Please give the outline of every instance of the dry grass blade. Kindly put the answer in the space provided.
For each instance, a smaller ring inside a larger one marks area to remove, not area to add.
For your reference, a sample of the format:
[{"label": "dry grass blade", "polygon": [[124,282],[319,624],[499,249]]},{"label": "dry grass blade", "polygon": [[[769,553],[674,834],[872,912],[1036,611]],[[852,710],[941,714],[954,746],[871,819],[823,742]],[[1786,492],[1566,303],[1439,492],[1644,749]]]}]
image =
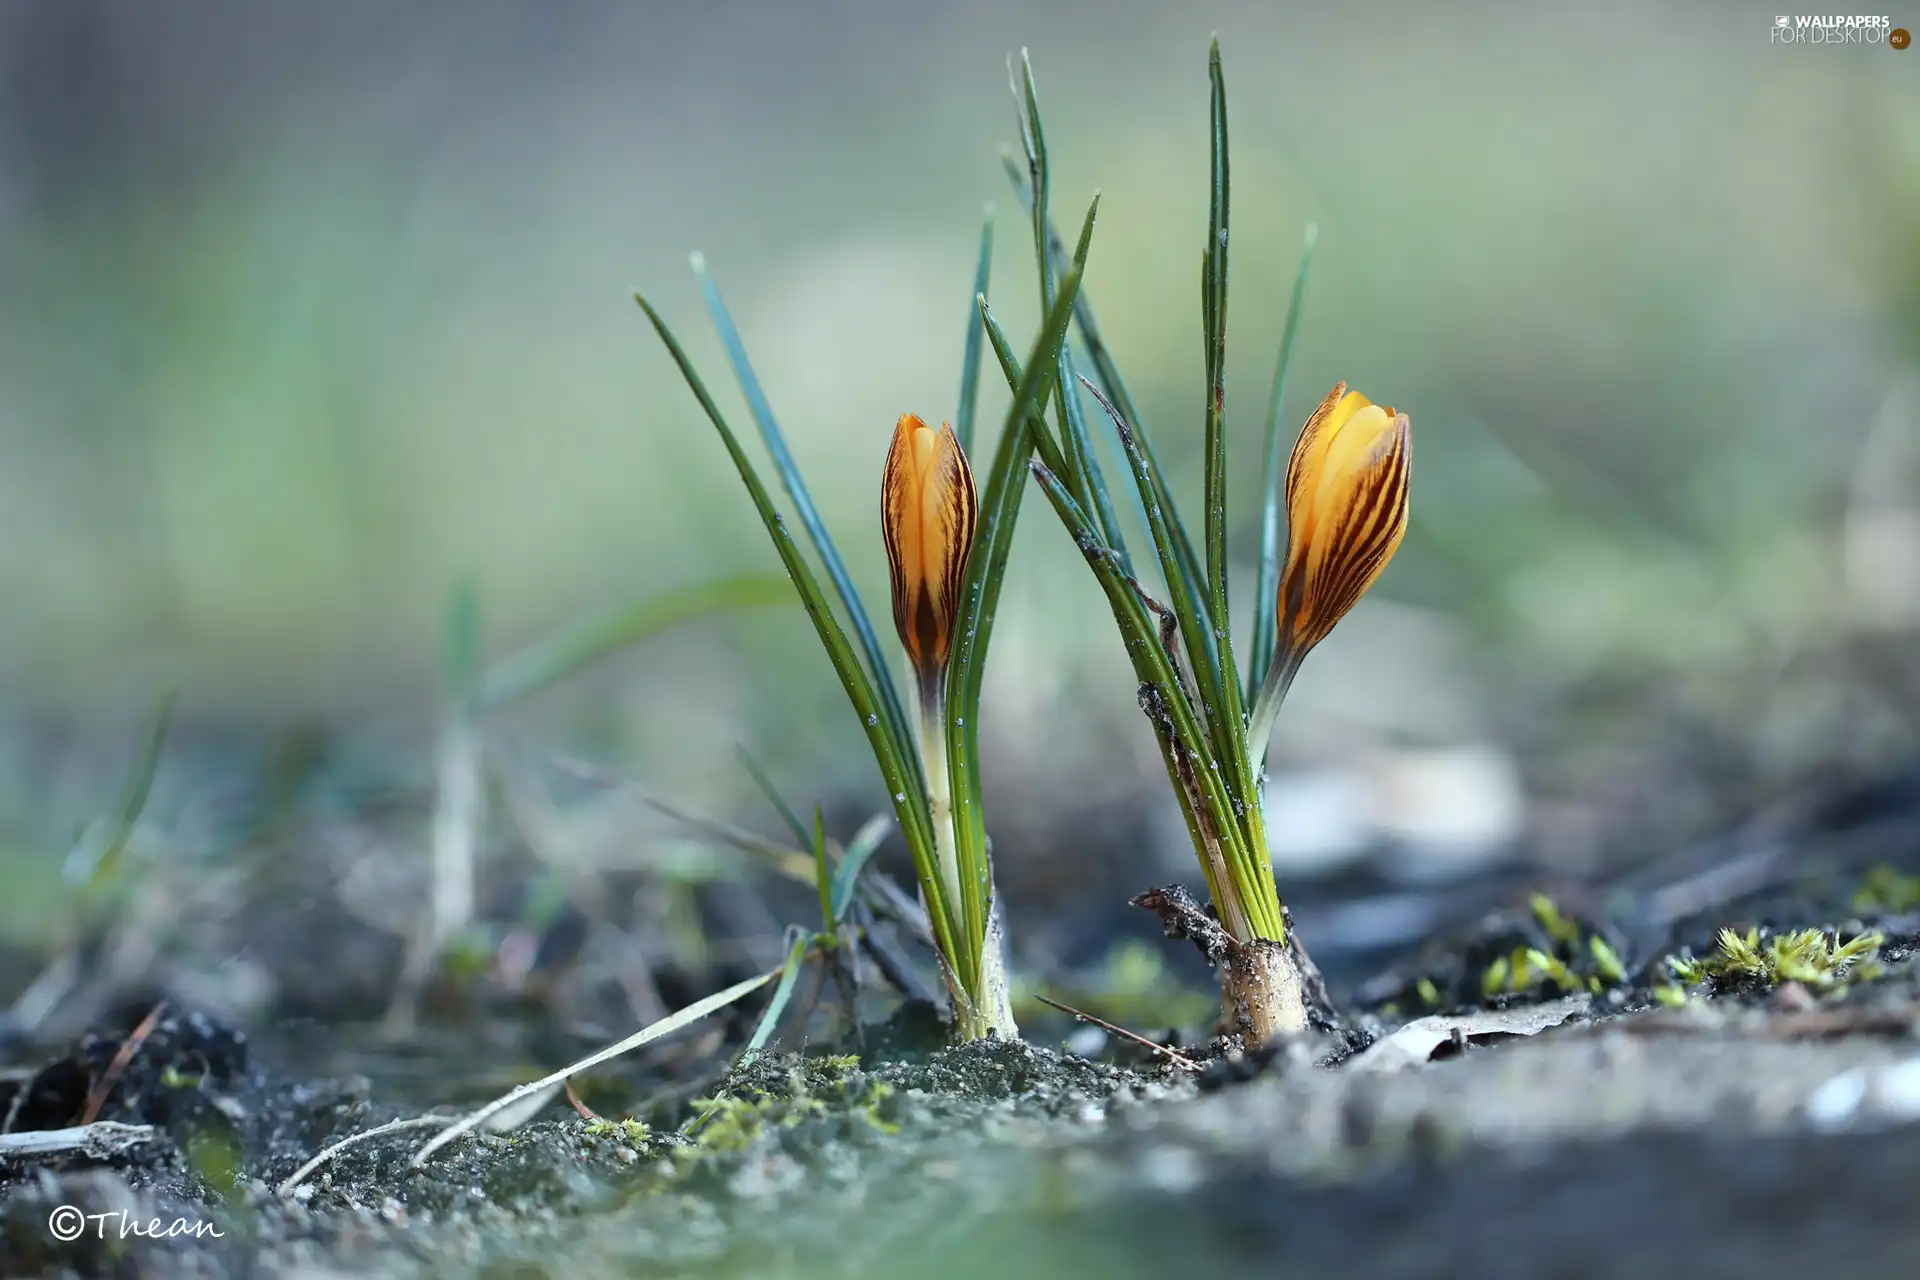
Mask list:
[{"label": "dry grass blade", "polygon": [[438,1116],[421,1116],[401,1119],[349,1135],[325,1148],[296,1170],[276,1188],[276,1193],[284,1197],[342,1150],[373,1138],[399,1131],[430,1126],[443,1123],[445,1118]]},{"label": "dry grass blade", "polygon": [[620,1041],[544,1077],[522,1085],[452,1123],[421,1147],[409,1163],[416,1169],[441,1148],[483,1124],[494,1115],[526,1097],[566,1081],[571,1076],[625,1054],[683,1028],[742,999],[783,974],[788,966],[783,965],[708,996]]},{"label": "dry grass blade", "polygon": [[102,1075],[89,1092],[79,1123],[84,1128],[96,1120],[113,1088],[121,1077],[164,1013],[167,1006],[164,1000],[156,1004],[122,1043]]}]

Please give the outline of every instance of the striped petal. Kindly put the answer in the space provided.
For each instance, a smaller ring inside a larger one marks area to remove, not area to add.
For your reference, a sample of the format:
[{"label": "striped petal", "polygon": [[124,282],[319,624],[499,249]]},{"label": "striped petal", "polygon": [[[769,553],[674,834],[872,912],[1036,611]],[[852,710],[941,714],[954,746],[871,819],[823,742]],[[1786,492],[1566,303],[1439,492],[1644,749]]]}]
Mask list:
[{"label": "striped petal", "polygon": [[931,687],[943,680],[977,518],[977,495],[970,466],[950,426],[944,424],[937,432],[913,414],[900,417],[886,462],[882,491],[883,534],[890,568],[894,617],[901,642],[924,687]]},{"label": "striped petal", "polygon": [[1283,657],[1294,664],[1331,631],[1385,568],[1404,536],[1407,524],[1411,450],[1409,417],[1376,405],[1341,383],[1329,394],[1305,425],[1290,461],[1286,484],[1290,544],[1277,598],[1279,640]]}]

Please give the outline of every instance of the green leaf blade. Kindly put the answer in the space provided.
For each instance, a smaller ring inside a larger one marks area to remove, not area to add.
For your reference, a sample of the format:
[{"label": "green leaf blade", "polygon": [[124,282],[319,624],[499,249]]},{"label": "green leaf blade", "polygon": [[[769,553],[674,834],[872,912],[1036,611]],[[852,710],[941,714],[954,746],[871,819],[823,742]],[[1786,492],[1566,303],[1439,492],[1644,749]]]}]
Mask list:
[{"label": "green leaf blade", "polygon": [[947,954],[956,954],[948,922],[954,918],[940,898],[930,812],[917,767],[906,763],[916,757],[910,739],[884,720],[874,688],[805,560],[745,452],[669,326],[644,296],[635,292],[636,299],[725,445],[865,732],[891,798],[919,876],[931,899],[929,914],[939,947]]},{"label": "green leaf blade", "polygon": [[1099,203],[1097,195],[1088,208],[1071,266],[1061,280],[1024,371],[1014,372],[1004,339],[981,298],[982,321],[1014,392],[980,509],[977,539],[962,588],[963,614],[949,664],[950,712],[946,726],[956,844],[962,878],[970,886],[969,907],[979,909],[978,919],[968,915],[968,928],[978,927],[984,939],[992,878],[985,845],[984,817],[979,808],[979,705],[983,670],[1012,543],[1030,454],[1037,446],[1052,451],[1040,416],[1066,335],[1088,255]]},{"label": "green leaf blade", "polygon": [[[690,258],[713,322],[747,404],[801,524],[806,531],[847,614],[869,670],[882,715],[900,740],[911,741],[911,731],[888,658],[835,544],[827,530],[750,363],[728,309],[700,253]],[[908,752],[907,771],[920,780],[918,757]]]},{"label": "green leaf blade", "polygon": [[540,692],[576,672],[682,622],[723,610],[787,603],[792,599],[790,584],[783,577],[766,574],[746,574],[693,584],[583,620],[489,666],[479,681],[478,704],[483,711],[498,709]]},{"label": "green leaf blade", "polygon": [[964,452],[972,454],[982,351],[982,333],[975,304],[972,300],[988,296],[991,270],[994,209],[990,203],[984,211],[973,288],[968,309],[968,320],[963,349],[961,385],[954,423],[955,434]]},{"label": "green leaf blade", "polygon": [[[1260,560],[1254,604],[1254,628],[1250,645],[1246,690],[1250,703],[1264,683],[1273,659],[1276,640],[1278,583],[1285,549],[1282,538],[1283,518],[1281,427],[1284,394],[1311,261],[1319,232],[1316,224],[1307,225],[1282,334],[1264,430],[1263,495]],[[1258,744],[1264,755],[1264,744]]]}]

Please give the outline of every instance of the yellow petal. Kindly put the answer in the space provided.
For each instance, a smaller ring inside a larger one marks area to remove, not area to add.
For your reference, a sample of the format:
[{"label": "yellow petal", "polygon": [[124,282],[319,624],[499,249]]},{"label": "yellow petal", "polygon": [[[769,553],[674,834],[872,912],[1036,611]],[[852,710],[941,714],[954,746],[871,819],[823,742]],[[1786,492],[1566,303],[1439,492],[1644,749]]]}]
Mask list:
[{"label": "yellow petal", "polygon": [[1281,658],[1295,662],[1326,636],[1382,572],[1405,534],[1411,461],[1410,423],[1407,416],[1375,404],[1338,384],[1303,427],[1288,470],[1286,490],[1290,542],[1276,602]]},{"label": "yellow petal", "polygon": [[924,686],[937,683],[944,675],[977,518],[977,497],[970,466],[951,428],[944,424],[937,433],[914,414],[899,418],[883,476],[882,501],[883,533],[890,569],[895,623],[903,645]]}]

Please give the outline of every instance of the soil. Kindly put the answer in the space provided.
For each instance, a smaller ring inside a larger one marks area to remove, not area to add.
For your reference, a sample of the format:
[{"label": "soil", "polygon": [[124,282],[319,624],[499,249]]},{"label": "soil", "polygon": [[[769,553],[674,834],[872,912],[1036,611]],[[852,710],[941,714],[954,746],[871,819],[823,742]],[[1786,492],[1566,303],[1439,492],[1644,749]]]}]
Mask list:
[{"label": "soil", "polygon": [[[126,1150],[0,1157],[0,1241],[9,1274],[471,1276],[1099,1275],[1242,1274],[1617,1276],[1758,1274],[1808,1264],[1888,1274],[1920,1253],[1911,1189],[1920,1184],[1920,919],[1842,920],[1838,939],[1876,925],[1884,939],[1872,964],[1823,984],[1721,976],[1682,992],[1659,953],[1614,983],[1580,972],[1575,1015],[1510,1019],[1564,995],[1552,982],[1488,995],[1485,968],[1517,936],[1576,959],[1592,954],[1587,925],[1537,913],[1493,917],[1370,984],[1371,1007],[1253,1060],[1219,1044],[1184,1050],[1207,1061],[1195,1072],[1111,1040],[1090,1059],[1028,1043],[987,1042],[928,1050],[915,1008],[865,1033],[866,1054],[770,1053],[717,1078],[662,1080],[657,1065],[625,1078],[631,1101],[591,1121],[557,1100],[520,1129],[459,1139],[416,1170],[408,1162],[433,1128],[408,1128],[345,1150],[285,1193],[279,1185],[332,1140],[421,1112],[375,1079],[339,1075],[312,1040],[267,1027],[262,1042],[193,1012],[163,1012],[124,1053],[137,1010],[0,1086],[11,1134],[70,1126],[99,1094],[98,1119],[155,1126],[151,1140]],[[56,1241],[48,1217],[63,1204],[95,1216],[77,1241]],[[1452,1015],[1435,1036],[1378,1043],[1411,1019]],[[1701,919],[1673,937],[1695,955],[1709,954],[1715,922]],[[471,1075],[471,1048],[439,1062],[441,1084]],[[149,1238],[177,1222],[223,1233]],[[1726,907],[1727,922],[1775,919]],[[125,1221],[147,1224],[147,1235],[120,1238]]]}]

